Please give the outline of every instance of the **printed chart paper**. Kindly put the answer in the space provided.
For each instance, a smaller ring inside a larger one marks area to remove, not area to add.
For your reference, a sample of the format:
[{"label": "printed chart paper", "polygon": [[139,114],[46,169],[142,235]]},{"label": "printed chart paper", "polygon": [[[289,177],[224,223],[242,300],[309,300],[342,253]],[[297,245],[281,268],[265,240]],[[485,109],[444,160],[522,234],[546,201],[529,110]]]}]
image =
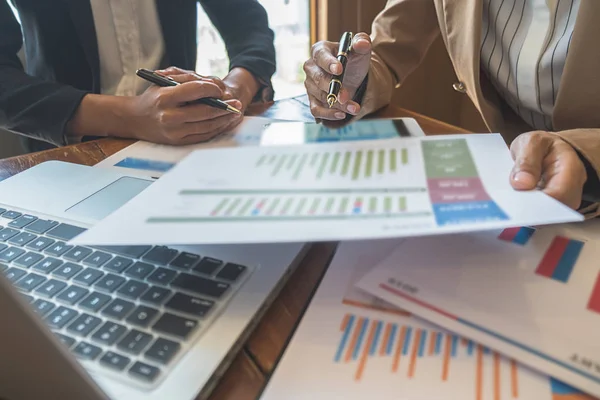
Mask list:
[{"label": "printed chart paper", "polygon": [[374,298],[355,288],[353,284],[397,246],[398,240],[385,240],[342,244],[264,392],[260,400],[362,400],[366,399],[389,400],[592,400],[571,387],[539,374],[488,348],[418,319],[398,308]]},{"label": "printed chart paper", "polygon": [[413,236],[502,228],[510,226],[566,222],[582,220],[582,216],[539,191],[520,192],[511,188],[508,179],[513,162],[501,135],[466,135],[312,144],[301,146],[247,147],[208,149],[194,152],[166,175],[124,206],[73,241],[95,245],[116,245],[153,243],[170,244],[202,244],[296,242],[368,239]]},{"label": "printed chart paper", "polygon": [[524,227],[480,233],[450,235],[445,237],[408,239],[358,283],[358,287],[384,300],[415,313],[419,316],[514,358],[537,370],[554,377],[589,394],[600,397],[600,249],[600,221],[591,220],[581,224],[569,224],[536,228]]}]

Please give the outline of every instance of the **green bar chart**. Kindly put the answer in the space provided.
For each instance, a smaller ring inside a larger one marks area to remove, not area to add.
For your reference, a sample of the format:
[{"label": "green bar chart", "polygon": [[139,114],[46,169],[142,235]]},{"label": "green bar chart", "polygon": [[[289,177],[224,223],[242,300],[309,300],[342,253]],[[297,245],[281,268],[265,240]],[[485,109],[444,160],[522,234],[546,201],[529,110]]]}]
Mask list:
[{"label": "green bar chart", "polygon": [[305,179],[323,180],[329,177],[340,178],[346,178],[354,181],[374,179],[378,176],[383,176],[402,172],[411,163],[411,150],[405,146],[392,148],[370,149],[347,151],[314,152],[310,153],[305,152],[283,153],[269,156],[265,155],[258,156],[254,166],[259,171],[268,172],[269,177],[294,181]]}]

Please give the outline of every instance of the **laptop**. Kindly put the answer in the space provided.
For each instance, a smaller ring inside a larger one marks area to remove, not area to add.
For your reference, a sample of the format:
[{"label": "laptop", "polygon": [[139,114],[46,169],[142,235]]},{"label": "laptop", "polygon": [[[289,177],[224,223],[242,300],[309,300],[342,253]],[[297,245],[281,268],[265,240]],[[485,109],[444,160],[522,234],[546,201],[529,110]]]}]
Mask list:
[{"label": "laptop", "polygon": [[304,244],[288,244],[233,246],[143,246],[88,248],[67,245],[68,241],[146,188],[153,181],[126,175],[115,170],[51,161],[36,166],[0,183],[0,315],[4,320],[0,328],[0,400],[41,399],[158,399],[191,399],[207,397],[228,365],[307,249]]},{"label": "laptop", "polygon": [[[132,246],[86,247],[69,245],[70,240],[121,206],[152,184],[153,179],[122,168],[96,168],[49,160],[0,183],[0,319],[0,400],[43,399],[129,400],[206,399],[251,332],[307,251],[308,245],[297,243],[255,245],[165,246]],[[381,122],[400,137],[425,135],[415,120],[408,118]],[[326,140],[336,140],[351,133],[346,127]],[[373,122],[365,121],[352,129],[373,129]]]}]

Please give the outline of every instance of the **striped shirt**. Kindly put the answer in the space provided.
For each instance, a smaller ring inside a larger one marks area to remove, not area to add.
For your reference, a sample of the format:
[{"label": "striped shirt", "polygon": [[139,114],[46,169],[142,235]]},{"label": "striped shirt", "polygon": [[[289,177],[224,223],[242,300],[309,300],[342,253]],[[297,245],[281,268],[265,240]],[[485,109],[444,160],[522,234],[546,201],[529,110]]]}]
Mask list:
[{"label": "striped shirt", "polygon": [[535,129],[552,130],[552,115],[577,16],[580,0],[483,0],[483,27],[481,49],[481,65],[486,74],[513,110]]}]

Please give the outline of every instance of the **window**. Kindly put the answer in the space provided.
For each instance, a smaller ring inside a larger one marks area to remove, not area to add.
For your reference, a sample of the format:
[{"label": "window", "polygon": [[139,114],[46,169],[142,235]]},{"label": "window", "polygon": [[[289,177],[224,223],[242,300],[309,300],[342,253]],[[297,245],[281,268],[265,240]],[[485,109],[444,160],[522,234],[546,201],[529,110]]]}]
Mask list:
[{"label": "window", "polygon": [[[271,28],[275,34],[275,47],[277,58],[277,71],[273,79],[273,83],[276,99],[286,98],[304,93],[304,73],[302,67],[309,55],[310,43],[309,0],[258,0],[267,11]],[[196,70],[199,74],[223,77],[227,74],[229,61],[224,44],[220,36],[201,7],[199,5],[198,30],[198,56]]]}]

